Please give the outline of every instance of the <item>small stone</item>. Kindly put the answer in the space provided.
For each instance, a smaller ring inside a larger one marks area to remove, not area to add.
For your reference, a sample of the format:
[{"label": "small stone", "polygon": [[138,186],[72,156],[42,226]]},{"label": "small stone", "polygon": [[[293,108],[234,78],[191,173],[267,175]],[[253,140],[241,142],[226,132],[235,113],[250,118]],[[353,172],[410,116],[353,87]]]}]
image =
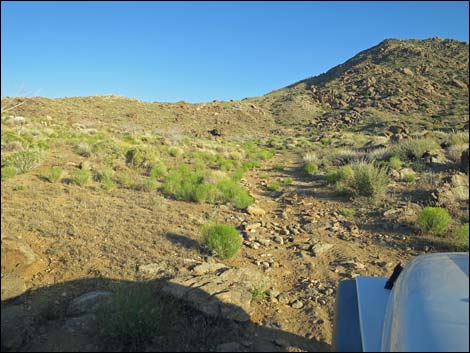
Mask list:
[{"label": "small stone", "polygon": [[286,303],[288,302],[288,298],[283,294],[279,294],[277,297],[277,300],[281,303]]},{"label": "small stone", "polygon": [[283,238],[279,236],[276,236],[273,238],[274,242],[275,242],[282,245],[284,244],[284,240]]},{"label": "small stone", "polygon": [[291,305],[291,307],[295,309],[299,309],[303,307],[304,305],[302,301],[298,300],[294,301]]},{"label": "small stone", "polygon": [[260,226],[261,228],[261,223],[257,222],[258,223],[253,223],[245,225],[245,230],[248,232],[250,232],[259,228]]},{"label": "small stone", "polygon": [[277,346],[286,348],[290,346],[290,344],[285,340],[281,338],[277,338],[273,341]]},{"label": "small stone", "polygon": [[255,216],[264,216],[266,213],[266,211],[259,207],[253,206],[248,206],[246,210],[248,214]]}]

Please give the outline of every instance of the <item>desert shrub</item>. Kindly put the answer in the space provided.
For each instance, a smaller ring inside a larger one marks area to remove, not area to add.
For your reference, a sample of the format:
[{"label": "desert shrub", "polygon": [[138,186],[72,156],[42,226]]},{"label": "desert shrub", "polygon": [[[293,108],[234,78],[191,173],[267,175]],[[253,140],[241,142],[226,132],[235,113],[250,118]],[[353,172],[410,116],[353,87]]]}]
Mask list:
[{"label": "desert shrub", "polygon": [[267,190],[274,191],[279,191],[281,187],[281,183],[279,181],[275,181],[270,184],[269,184],[267,188],[269,189]]},{"label": "desert shrub", "polygon": [[469,140],[469,135],[468,131],[460,131],[462,132],[457,132],[450,134],[448,139],[449,143],[453,146],[458,145],[467,145],[468,148]]},{"label": "desert shrub", "polygon": [[318,165],[314,162],[308,162],[304,167],[304,172],[309,175],[311,175],[315,174],[318,170]]},{"label": "desert shrub", "polygon": [[272,170],[280,172],[284,171],[284,166],[279,164],[275,164],[272,166]]},{"label": "desert shrub", "polygon": [[168,154],[173,157],[178,157],[182,155],[183,154],[183,150],[181,148],[175,147],[170,147],[168,150]]},{"label": "desert shrub", "polygon": [[227,259],[231,258],[239,252],[242,242],[242,238],[238,230],[234,227],[230,225],[220,224],[207,224],[203,226],[201,231],[203,242],[206,246],[218,256],[223,259]]},{"label": "desert shrub", "polygon": [[165,176],[167,173],[167,169],[165,163],[161,160],[159,160],[152,166],[150,171],[149,176],[155,179],[158,179]]},{"label": "desert shrub", "polygon": [[16,175],[17,173],[15,168],[11,166],[6,166],[2,168],[1,169],[1,180],[3,181]]},{"label": "desert shrub", "polygon": [[452,219],[447,210],[443,208],[437,207],[425,207],[421,212],[418,218],[418,223],[424,232],[433,234],[440,235],[444,234],[447,230],[452,220]]},{"label": "desert shrub", "polygon": [[143,190],[149,192],[154,191],[158,188],[159,184],[157,180],[155,178],[149,177],[147,178],[146,178],[142,186]]},{"label": "desert shrub", "polygon": [[331,138],[323,137],[325,138],[321,138],[320,143],[325,146],[330,145],[331,145],[332,141],[332,139]]},{"label": "desert shrub", "polygon": [[308,152],[303,155],[303,160],[305,163],[314,162],[318,164],[319,159],[317,154],[314,152]]},{"label": "desert shrub", "polygon": [[441,149],[438,143],[432,139],[428,138],[417,138],[415,139],[410,139],[400,143],[395,147],[394,152],[398,156],[402,159],[415,160],[421,158],[423,154],[427,151],[432,152]]},{"label": "desert shrub", "polygon": [[467,250],[468,252],[469,244],[469,223],[465,223],[467,224],[462,225],[456,230],[455,235],[456,241],[460,244],[464,246]]},{"label": "desert shrub", "polygon": [[157,302],[155,294],[150,284],[128,285],[117,290],[109,302],[98,310],[97,315],[98,321],[103,330],[104,335],[124,345],[128,351],[141,351],[162,329],[167,324],[166,320],[162,317],[163,309],[160,302]]},{"label": "desert shrub", "polygon": [[355,209],[349,208],[344,208],[340,210],[341,214],[346,217],[354,217],[356,213]]},{"label": "desert shrub", "polygon": [[280,181],[281,185],[284,186],[291,185],[293,181],[293,179],[289,177],[287,178],[285,178]]},{"label": "desert shrub", "polygon": [[459,145],[454,145],[449,148],[446,152],[448,158],[455,163],[459,163],[461,162],[461,158],[462,152],[468,148],[469,148],[469,145],[467,144],[463,144]]},{"label": "desert shrub", "polygon": [[10,152],[14,152],[23,150],[24,148],[21,142],[16,140],[15,140],[13,141],[12,141],[5,143],[4,147],[2,146],[3,147],[2,150]]},{"label": "desert shrub", "polygon": [[394,169],[395,170],[400,170],[402,166],[402,163],[399,157],[395,156],[392,156],[389,160],[389,164],[390,168]]},{"label": "desert shrub", "polygon": [[219,169],[223,171],[229,171],[233,169],[235,165],[235,162],[232,160],[223,159],[219,161],[218,164]]},{"label": "desert shrub", "polygon": [[413,171],[409,171],[405,173],[404,173],[402,177],[403,177],[403,181],[410,183],[415,181],[416,177],[416,173]]},{"label": "desert shrub", "polygon": [[123,170],[116,173],[114,178],[116,182],[120,185],[124,187],[130,188],[133,184],[133,182],[131,174],[127,170]]},{"label": "desert shrub", "polygon": [[164,193],[172,195],[179,200],[214,203],[219,201],[226,202],[231,202],[238,208],[244,208],[253,203],[253,199],[249,196],[248,192],[235,181],[227,178],[215,178],[211,178],[212,173],[210,174],[201,169],[192,170],[187,166],[183,166],[179,168],[171,171],[165,179],[162,189]]},{"label": "desert shrub", "polygon": [[95,179],[99,182],[102,188],[109,191],[110,190],[114,189],[116,185],[115,184],[113,180],[114,172],[112,169],[108,168],[96,171],[95,175]]},{"label": "desert shrub", "polygon": [[59,167],[52,167],[45,172],[44,176],[50,183],[54,183],[60,180],[61,176],[62,176],[63,170]]},{"label": "desert shrub", "polygon": [[22,150],[24,151],[19,151],[12,154],[6,158],[5,165],[12,167],[16,169],[17,173],[25,173],[33,169],[39,165],[42,160],[42,156],[39,151],[31,150]]},{"label": "desert shrub", "polygon": [[351,180],[354,176],[354,171],[350,165],[347,165],[340,168],[340,169],[336,171],[332,171],[327,174],[325,178],[327,184],[337,184],[338,187],[340,184],[344,184]]},{"label": "desert shrub", "polygon": [[154,164],[158,157],[157,151],[150,148],[142,146],[138,146],[131,149],[127,151],[125,156],[126,158],[126,163],[131,166],[136,168],[143,167],[148,167],[153,164]]},{"label": "desert shrub", "polygon": [[345,183],[345,185],[355,196],[364,196],[370,198],[378,198],[384,194],[389,181],[387,174],[383,168],[378,168],[374,163],[362,162],[358,162],[351,165],[353,176],[348,179]]},{"label": "desert shrub", "polygon": [[224,202],[232,202],[235,207],[242,209],[246,208],[254,202],[253,198],[249,194],[243,187],[232,180],[228,179],[217,182],[217,187],[221,194],[221,197]]},{"label": "desert shrub", "polygon": [[84,157],[90,157],[92,152],[92,148],[89,144],[85,142],[78,143],[80,144],[75,145],[74,149],[77,154]]},{"label": "desert shrub", "polygon": [[90,180],[92,175],[90,171],[88,170],[82,169],[78,169],[72,172],[72,179],[73,183],[77,185],[82,186],[86,185]]},{"label": "desert shrub", "polygon": [[269,296],[269,292],[264,284],[262,285],[253,286],[252,291],[252,302],[259,302],[263,301]]}]

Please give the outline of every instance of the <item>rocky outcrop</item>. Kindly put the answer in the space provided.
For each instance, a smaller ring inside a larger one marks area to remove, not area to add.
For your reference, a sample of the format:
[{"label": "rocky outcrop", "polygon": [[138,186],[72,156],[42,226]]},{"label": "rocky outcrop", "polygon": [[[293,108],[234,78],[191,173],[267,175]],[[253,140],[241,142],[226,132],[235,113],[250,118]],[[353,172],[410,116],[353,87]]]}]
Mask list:
[{"label": "rocky outcrop", "polygon": [[181,276],[168,281],[163,288],[163,292],[186,302],[191,306],[207,315],[214,317],[218,317],[242,322],[248,321],[253,310],[251,306],[252,294],[252,289],[254,286],[265,285],[268,281],[262,274],[255,270],[244,268],[228,268],[223,265],[218,264],[214,264],[209,266],[195,266],[195,273],[204,273],[200,275]]}]

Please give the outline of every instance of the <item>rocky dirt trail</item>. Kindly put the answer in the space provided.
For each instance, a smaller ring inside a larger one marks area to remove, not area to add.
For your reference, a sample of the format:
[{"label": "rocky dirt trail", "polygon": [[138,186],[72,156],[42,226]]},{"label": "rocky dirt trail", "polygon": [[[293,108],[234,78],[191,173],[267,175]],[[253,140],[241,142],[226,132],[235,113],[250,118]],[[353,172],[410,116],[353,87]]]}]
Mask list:
[{"label": "rocky dirt trail", "polygon": [[[264,163],[262,168],[248,172],[242,182],[256,199],[255,205],[246,212],[235,210],[223,205],[191,204],[123,190],[109,195],[93,189],[85,199],[77,188],[69,188],[64,199],[61,186],[42,183],[34,191],[43,202],[40,206],[18,194],[16,199],[21,201],[21,224],[17,223],[19,209],[14,204],[2,201],[5,234],[17,234],[30,248],[8,252],[31,260],[31,268],[37,270],[28,285],[32,290],[10,302],[3,301],[3,290],[16,281],[2,280],[2,347],[8,350],[40,351],[45,350],[105,351],[114,349],[100,339],[95,314],[100,303],[122,284],[155,281],[158,291],[178,299],[178,307],[190,305],[178,320],[188,334],[166,343],[155,341],[151,349],[238,351],[326,351],[331,343],[336,288],[340,280],[362,275],[375,276],[390,276],[394,265],[409,258],[411,253],[395,246],[379,230],[366,226],[364,217],[348,219],[339,213],[342,208],[351,206],[348,202],[331,194],[321,180],[303,175],[301,157],[295,153],[285,152]],[[244,238],[242,250],[235,258],[223,263],[205,253],[200,246],[199,226],[209,219],[232,224],[241,230]],[[68,226],[62,231],[52,229],[53,225],[43,222],[49,212]],[[270,191],[267,186],[274,181],[292,177],[292,183],[276,191]],[[262,294],[258,301],[252,299],[253,290]],[[207,337],[202,333],[218,331],[218,335]],[[283,165],[284,170],[273,170],[272,165]],[[195,326],[196,317],[206,324]],[[24,283],[20,283],[19,291],[24,290]],[[11,191],[1,195],[7,199]],[[28,210],[36,210],[34,218]],[[27,226],[31,229],[25,233],[22,229]]]}]

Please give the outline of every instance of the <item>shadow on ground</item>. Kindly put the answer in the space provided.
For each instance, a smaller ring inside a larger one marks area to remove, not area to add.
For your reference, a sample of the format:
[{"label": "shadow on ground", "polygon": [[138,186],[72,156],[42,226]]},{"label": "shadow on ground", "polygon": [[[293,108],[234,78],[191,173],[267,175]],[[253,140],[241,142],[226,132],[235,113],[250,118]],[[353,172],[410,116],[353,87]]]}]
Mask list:
[{"label": "shadow on ground", "polygon": [[[98,278],[71,281],[29,291],[19,296],[1,302],[2,316],[1,351],[101,351],[101,352],[134,350],[167,352],[172,351],[255,351],[329,351],[328,344],[303,337],[271,327],[260,326],[250,321],[250,316],[240,307],[225,303],[197,288],[188,289],[164,279],[141,282],[135,282]],[[93,291],[108,291],[113,293],[110,298],[114,306],[106,305],[96,306],[92,303],[83,304],[72,310],[71,304],[76,297]],[[209,316],[189,304],[185,300],[165,295],[163,288],[170,286],[203,303],[211,303],[212,307],[219,308]],[[238,311],[239,322],[222,318],[223,313]],[[146,297],[139,294],[149,289],[150,295]],[[153,327],[150,331],[146,322]]]}]

